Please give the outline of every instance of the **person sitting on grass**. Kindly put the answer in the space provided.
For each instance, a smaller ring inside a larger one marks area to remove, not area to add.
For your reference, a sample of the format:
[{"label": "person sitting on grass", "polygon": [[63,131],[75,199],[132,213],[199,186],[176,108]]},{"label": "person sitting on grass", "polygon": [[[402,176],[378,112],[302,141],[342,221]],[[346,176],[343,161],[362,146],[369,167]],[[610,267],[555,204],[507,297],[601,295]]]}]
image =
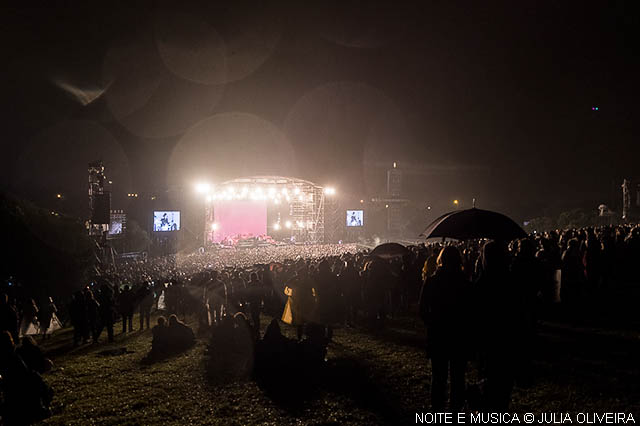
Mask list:
[{"label": "person sitting on grass", "polygon": [[157,325],[152,328],[152,348],[150,353],[157,354],[166,353],[168,345],[168,328],[166,324],[166,320],[163,316],[159,316],[157,320]]},{"label": "person sitting on grass", "polygon": [[195,342],[195,336],[193,330],[188,326],[179,320],[175,314],[172,314],[169,318],[169,323],[167,331],[167,341],[170,351],[175,352],[179,352],[192,346]]}]

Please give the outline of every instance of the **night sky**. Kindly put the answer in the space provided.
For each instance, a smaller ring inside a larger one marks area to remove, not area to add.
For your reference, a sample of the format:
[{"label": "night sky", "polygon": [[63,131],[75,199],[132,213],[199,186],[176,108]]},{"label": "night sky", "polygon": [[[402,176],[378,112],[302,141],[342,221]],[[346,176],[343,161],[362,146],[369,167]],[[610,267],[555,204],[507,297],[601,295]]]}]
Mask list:
[{"label": "night sky", "polygon": [[637,2],[401,2],[269,3],[226,1],[180,6],[172,2],[93,4],[60,1],[56,7],[16,6],[1,11],[2,50],[3,148],[0,188],[46,205],[59,192],[86,205],[86,163],[99,157],[106,161],[116,209],[128,192],[161,193],[169,187],[188,188],[197,180],[221,181],[246,175],[271,174],[294,176],[336,186],[343,194],[372,196],[384,190],[384,170],[396,160],[407,176],[404,189],[408,197],[446,211],[455,197],[468,207],[475,196],[480,207],[503,211],[520,220],[581,206],[594,209],[601,202],[617,206],[622,177],[640,177],[637,130],[639,57]]}]

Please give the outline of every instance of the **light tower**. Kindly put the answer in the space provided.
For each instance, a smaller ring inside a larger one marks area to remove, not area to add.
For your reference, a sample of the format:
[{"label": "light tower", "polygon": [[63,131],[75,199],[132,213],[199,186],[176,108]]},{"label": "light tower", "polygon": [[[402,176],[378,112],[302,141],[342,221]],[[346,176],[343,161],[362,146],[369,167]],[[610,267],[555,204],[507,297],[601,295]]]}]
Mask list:
[{"label": "light tower", "polygon": [[95,161],[88,164],[88,189],[89,209],[88,232],[90,236],[101,236],[109,229],[111,201],[110,193],[104,189],[106,179],[104,171],[105,169],[102,161]]}]

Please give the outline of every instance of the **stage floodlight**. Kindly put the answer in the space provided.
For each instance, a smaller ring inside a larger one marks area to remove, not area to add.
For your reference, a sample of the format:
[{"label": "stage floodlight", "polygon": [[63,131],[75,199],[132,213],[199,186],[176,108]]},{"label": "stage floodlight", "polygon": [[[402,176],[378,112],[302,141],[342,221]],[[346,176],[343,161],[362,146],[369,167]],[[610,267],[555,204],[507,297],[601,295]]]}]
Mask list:
[{"label": "stage floodlight", "polygon": [[288,229],[289,229],[293,226],[292,225],[291,221],[286,221],[285,223],[285,227]]},{"label": "stage floodlight", "polygon": [[195,185],[195,189],[197,193],[204,194],[210,191],[210,186],[208,183],[202,182],[200,182]]},{"label": "stage floodlight", "polygon": [[275,223],[273,227],[276,231],[280,230],[281,227],[279,223]]},{"label": "stage floodlight", "polygon": [[324,194],[330,196],[332,196],[336,194],[336,192],[335,188],[331,187],[325,187],[324,190]]},{"label": "stage floodlight", "polygon": [[214,231],[218,230],[219,227],[217,223],[212,223],[211,226],[211,230]]},{"label": "stage floodlight", "polygon": [[300,194],[300,189],[299,187],[295,187],[294,190],[294,194],[296,195]]}]

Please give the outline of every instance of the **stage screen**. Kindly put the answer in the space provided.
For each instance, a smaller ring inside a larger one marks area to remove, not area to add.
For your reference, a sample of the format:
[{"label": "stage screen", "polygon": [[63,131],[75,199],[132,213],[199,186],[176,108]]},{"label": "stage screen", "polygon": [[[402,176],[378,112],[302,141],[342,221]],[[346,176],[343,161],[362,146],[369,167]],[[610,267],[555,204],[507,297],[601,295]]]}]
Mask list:
[{"label": "stage screen", "polygon": [[126,213],[111,213],[111,214],[109,231],[108,232],[108,236],[112,238],[122,236],[125,230],[126,218]]},{"label": "stage screen", "polygon": [[153,231],[157,232],[176,231],[180,230],[180,211],[154,211]]},{"label": "stage screen", "polygon": [[346,217],[346,225],[349,227],[356,227],[363,226],[364,223],[363,218],[363,210],[347,210]]},{"label": "stage screen", "polygon": [[214,220],[217,226],[216,230],[213,233],[213,242],[220,242],[229,237],[234,239],[238,238],[255,237],[267,234],[267,202],[264,200],[222,200],[214,203]]}]

